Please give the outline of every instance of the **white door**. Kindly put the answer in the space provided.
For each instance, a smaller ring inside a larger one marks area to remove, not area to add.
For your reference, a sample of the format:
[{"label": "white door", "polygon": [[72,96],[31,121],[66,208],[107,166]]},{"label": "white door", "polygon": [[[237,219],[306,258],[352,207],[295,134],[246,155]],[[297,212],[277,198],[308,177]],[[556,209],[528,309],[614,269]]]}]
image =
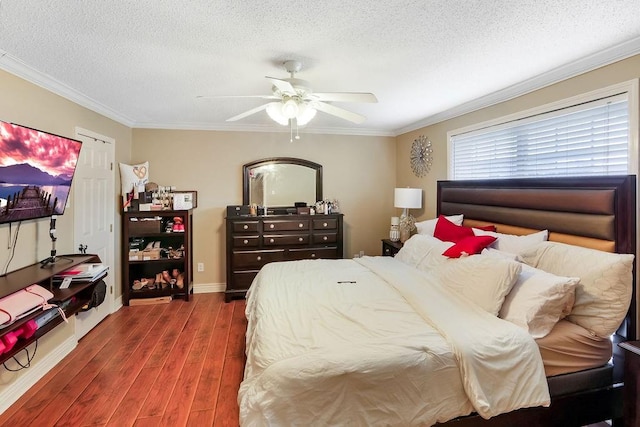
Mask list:
[{"label": "white door", "polygon": [[82,141],[82,147],[73,182],[74,202],[74,243],[76,250],[80,251],[80,247],[86,247],[86,254],[98,254],[103,264],[109,265],[109,273],[106,277],[107,291],[104,303],[86,312],[80,313],[76,316],[75,338],[80,339],[108,315],[113,312],[114,300],[113,286],[115,273],[114,268],[114,176],[113,165],[115,153],[114,140],[80,128],[76,128],[76,139]]}]

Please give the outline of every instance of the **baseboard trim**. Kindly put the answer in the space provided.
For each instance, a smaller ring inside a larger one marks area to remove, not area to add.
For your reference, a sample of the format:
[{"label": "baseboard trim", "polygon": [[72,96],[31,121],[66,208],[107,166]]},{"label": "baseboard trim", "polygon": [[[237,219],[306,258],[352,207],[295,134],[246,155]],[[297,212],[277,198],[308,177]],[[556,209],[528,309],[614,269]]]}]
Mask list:
[{"label": "baseboard trim", "polygon": [[202,293],[207,293],[224,292],[226,288],[226,284],[222,283],[203,283],[199,284],[194,284],[193,289],[193,294]]},{"label": "baseboard trim", "polygon": [[42,359],[34,364],[22,375],[16,380],[7,386],[3,386],[0,395],[0,413],[4,412],[45,375],[58,363],[74,350],[77,345],[77,341],[73,335],[66,340],[50,352],[45,355]]}]

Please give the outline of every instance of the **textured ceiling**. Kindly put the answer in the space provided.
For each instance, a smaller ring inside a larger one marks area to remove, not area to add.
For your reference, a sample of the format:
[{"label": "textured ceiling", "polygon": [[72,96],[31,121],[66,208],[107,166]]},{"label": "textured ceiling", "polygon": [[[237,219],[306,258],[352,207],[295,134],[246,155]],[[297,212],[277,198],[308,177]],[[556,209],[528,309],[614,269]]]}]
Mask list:
[{"label": "textured ceiling", "polygon": [[355,1],[335,0],[292,2],[273,1],[151,0],[0,0],[0,67],[130,126],[233,130],[281,130],[264,111],[233,123],[224,120],[264,102],[253,98],[199,99],[198,95],[270,95],[272,86],[263,76],[288,77],[281,64],[286,59],[300,59],[304,68],[296,77],[308,80],[317,92],[355,91],[375,93],[380,102],[376,104],[335,104],[368,117],[361,126],[319,113],[305,130],[311,132],[394,135],[470,109],[505,99],[609,62],[640,53],[640,0],[359,0]]}]

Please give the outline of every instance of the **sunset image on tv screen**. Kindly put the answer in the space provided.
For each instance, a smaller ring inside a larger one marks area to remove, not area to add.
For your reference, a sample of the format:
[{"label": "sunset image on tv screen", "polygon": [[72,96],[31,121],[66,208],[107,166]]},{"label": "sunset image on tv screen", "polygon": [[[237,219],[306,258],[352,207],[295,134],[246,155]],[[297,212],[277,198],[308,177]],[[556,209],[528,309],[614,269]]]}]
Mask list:
[{"label": "sunset image on tv screen", "polygon": [[0,222],[18,221],[22,220],[63,214],[69,194],[82,142],[49,133],[10,123],[0,122]]}]

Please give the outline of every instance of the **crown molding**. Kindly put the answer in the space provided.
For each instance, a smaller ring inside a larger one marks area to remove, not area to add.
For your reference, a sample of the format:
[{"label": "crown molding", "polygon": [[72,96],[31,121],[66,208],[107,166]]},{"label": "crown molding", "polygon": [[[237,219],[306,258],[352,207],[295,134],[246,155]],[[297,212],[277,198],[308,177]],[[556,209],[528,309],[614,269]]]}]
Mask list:
[{"label": "crown molding", "polygon": [[[217,131],[240,132],[254,132],[277,133],[290,134],[290,127],[273,124],[275,125],[241,125],[229,124],[231,125],[219,124],[213,125],[209,123],[138,123],[133,124],[135,129],[161,129],[184,130],[204,130]],[[361,136],[372,136],[395,137],[395,132],[377,129],[344,128],[334,127],[335,128],[310,127],[299,127],[298,134],[323,134]]]},{"label": "crown molding", "polygon": [[0,50],[0,68],[25,80],[73,102],[88,109],[129,127],[133,127],[133,120],[102,104],[96,101],[63,83],[31,67],[4,51]]},{"label": "crown molding", "polygon": [[628,41],[556,68],[530,79],[468,102],[395,130],[394,134],[397,136],[403,134],[450,119],[515,98],[562,81],[627,58],[640,53],[640,36]]}]

